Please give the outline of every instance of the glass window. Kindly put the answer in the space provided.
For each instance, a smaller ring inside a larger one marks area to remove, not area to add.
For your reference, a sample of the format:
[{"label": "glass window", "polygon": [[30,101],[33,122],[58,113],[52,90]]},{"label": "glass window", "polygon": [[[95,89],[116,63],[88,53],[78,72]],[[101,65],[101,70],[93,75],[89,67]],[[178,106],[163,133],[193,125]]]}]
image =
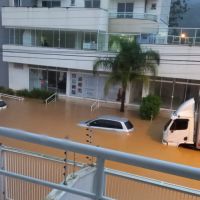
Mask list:
[{"label": "glass window", "polygon": [[126,18],[132,18],[133,16],[133,3],[126,3],[126,8],[125,12],[127,13],[126,16]]},{"label": "glass window", "polygon": [[100,0],[93,0],[93,8],[100,8]]},{"label": "glass window", "polygon": [[134,4],[132,3],[118,3],[117,11],[118,13],[118,18],[124,18],[124,17],[128,18],[132,18],[133,14],[133,8]]},{"label": "glass window", "polygon": [[137,81],[132,82],[131,86],[130,95],[130,103],[141,103],[142,97],[143,82],[139,80]]},{"label": "glass window", "polygon": [[116,121],[108,120],[98,119],[100,120],[96,120],[90,123],[90,127],[91,126],[106,128],[119,129],[122,129],[122,127],[121,123]]},{"label": "glass window", "polygon": [[75,6],[75,0],[71,0],[71,6]]},{"label": "glass window", "polygon": [[54,41],[53,39],[54,42],[53,47],[60,47],[60,36],[59,31],[54,31],[54,36],[53,34]]},{"label": "glass window", "polygon": [[92,1],[90,0],[85,0],[85,8],[91,8],[92,6]]},{"label": "glass window", "polygon": [[119,129],[123,129],[121,123],[116,121],[108,120],[106,120],[105,123],[107,128]]},{"label": "glass window", "polygon": [[90,126],[101,127],[105,127],[105,122],[104,121],[106,120],[96,120],[92,121],[89,125]]},{"label": "glass window", "polygon": [[185,84],[179,84],[175,83],[173,97],[173,109],[174,109],[178,108],[179,105],[185,101],[185,95],[187,87],[187,85]]},{"label": "glass window", "polygon": [[61,6],[61,2],[59,1],[42,1],[42,7],[60,7]]},{"label": "glass window", "polygon": [[61,6],[61,2],[59,1],[52,1],[52,7],[60,7]]},{"label": "glass window", "polygon": [[175,130],[186,130],[188,127],[188,121],[190,120],[186,119],[176,119],[173,123],[170,128],[170,130],[174,131]]},{"label": "glass window", "polygon": [[60,31],[60,47],[62,48],[66,48],[66,37],[65,39],[66,34],[65,36],[65,31]]},{"label": "glass window", "polygon": [[157,4],[156,3],[152,3],[151,6],[151,10],[156,10],[156,6]]},{"label": "glass window", "polygon": [[76,37],[77,33],[75,32],[66,32],[66,48],[75,48]]},{"label": "glass window", "polygon": [[85,0],[85,8],[100,8],[100,0]]},{"label": "glass window", "polygon": [[126,121],[128,122],[125,122],[125,124],[128,130],[133,128],[133,126],[131,122],[130,121]]}]

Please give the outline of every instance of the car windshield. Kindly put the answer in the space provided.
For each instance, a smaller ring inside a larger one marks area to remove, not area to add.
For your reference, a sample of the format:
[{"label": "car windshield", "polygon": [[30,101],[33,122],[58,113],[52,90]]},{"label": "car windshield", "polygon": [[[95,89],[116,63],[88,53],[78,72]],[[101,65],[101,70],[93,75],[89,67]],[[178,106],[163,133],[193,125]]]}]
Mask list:
[{"label": "car windshield", "polygon": [[131,122],[130,121],[126,121],[125,124],[128,130],[133,128],[133,126]]}]

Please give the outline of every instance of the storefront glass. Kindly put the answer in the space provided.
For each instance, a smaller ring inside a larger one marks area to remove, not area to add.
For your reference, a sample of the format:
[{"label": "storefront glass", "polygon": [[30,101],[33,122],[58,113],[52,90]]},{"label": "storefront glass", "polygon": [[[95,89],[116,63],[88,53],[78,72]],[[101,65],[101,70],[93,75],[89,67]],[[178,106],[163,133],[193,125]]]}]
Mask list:
[{"label": "storefront glass", "polygon": [[129,102],[132,103],[136,104],[140,104],[142,99],[142,94],[143,82],[141,81],[136,81],[132,82],[130,90],[130,97]]},{"label": "storefront glass", "polygon": [[29,78],[30,76],[29,85],[29,89],[31,90],[35,88],[48,90],[51,91],[57,92],[61,94],[66,94],[66,72],[60,71],[54,71],[43,68],[44,69],[35,69],[31,68],[29,71]]},{"label": "storefront glass", "polygon": [[112,101],[116,101],[119,88],[120,88],[119,85],[114,85],[110,86],[107,94],[105,94],[104,89],[107,78],[103,76],[95,76],[92,74],[72,73],[71,76],[71,87],[70,95],[73,96],[88,98],[95,99],[105,100]]}]

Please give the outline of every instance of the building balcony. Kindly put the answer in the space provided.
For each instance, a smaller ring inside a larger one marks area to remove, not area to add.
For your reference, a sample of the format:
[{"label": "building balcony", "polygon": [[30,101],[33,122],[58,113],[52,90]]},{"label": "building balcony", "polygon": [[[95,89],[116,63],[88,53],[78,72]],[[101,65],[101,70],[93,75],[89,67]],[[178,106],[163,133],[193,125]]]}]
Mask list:
[{"label": "building balcony", "polygon": [[46,47],[30,47],[26,46],[8,45],[3,45],[3,61],[5,62],[16,63],[20,63],[30,65],[41,65],[51,67],[56,67],[68,69],[90,70],[93,70],[93,65],[95,60],[100,56],[100,57],[104,57],[108,55],[108,52],[105,53],[101,52],[73,49],[54,48]]},{"label": "building balcony", "polygon": [[109,32],[120,33],[124,32],[127,33],[141,33],[139,32],[148,33],[154,33],[154,34],[158,32],[159,25],[157,21],[157,15],[145,13],[124,12],[123,12],[110,12],[109,15]]},{"label": "building balcony", "polygon": [[2,10],[2,25],[6,27],[11,27],[38,28],[59,29],[82,30],[98,30],[107,32],[108,26],[108,12],[105,10],[97,8],[89,9],[91,8],[49,8],[27,7],[3,7]]}]

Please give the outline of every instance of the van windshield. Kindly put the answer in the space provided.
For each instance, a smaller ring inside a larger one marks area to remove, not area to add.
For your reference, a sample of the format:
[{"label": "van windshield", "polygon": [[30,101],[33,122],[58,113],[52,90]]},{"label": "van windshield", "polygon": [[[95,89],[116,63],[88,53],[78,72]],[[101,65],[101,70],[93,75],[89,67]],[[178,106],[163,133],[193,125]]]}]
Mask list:
[{"label": "van windshield", "polygon": [[164,128],[164,132],[165,131],[171,122],[172,120],[171,119],[165,124]]}]

